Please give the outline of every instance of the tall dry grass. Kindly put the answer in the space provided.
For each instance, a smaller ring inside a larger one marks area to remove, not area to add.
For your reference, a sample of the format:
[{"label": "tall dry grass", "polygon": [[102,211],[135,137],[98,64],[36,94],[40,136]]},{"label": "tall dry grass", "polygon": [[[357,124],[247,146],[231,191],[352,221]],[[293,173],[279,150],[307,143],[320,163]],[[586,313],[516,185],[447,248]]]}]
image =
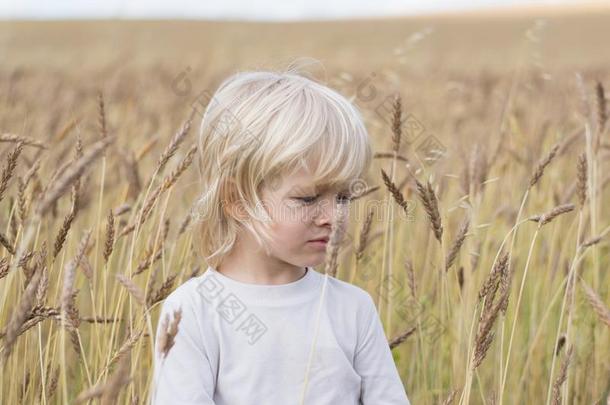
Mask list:
[{"label": "tall dry grass", "polygon": [[[517,72],[441,69],[423,73],[392,66],[375,73],[376,98],[362,97],[357,88],[371,76],[354,59],[351,72],[328,67],[329,82],[354,100],[363,112],[376,151],[373,169],[366,175],[366,187],[352,201],[346,244],[334,244],[327,265],[318,269],[368,290],[374,297],[407,392],[413,404],[519,404],[523,403],[606,404],[610,393],[610,300],[608,264],[610,136],[608,132],[606,90],[610,77],[607,66],[578,70],[520,65]],[[193,247],[189,209],[199,190],[193,163],[199,112],[194,99],[202,89],[213,90],[228,70],[209,66],[192,69],[193,92],[179,96],[171,87],[183,65],[129,65],[118,61],[92,72],[81,72],[72,65],[52,74],[36,67],[0,67],[0,154],[2,158],[0,185],[0,397],[3,403],[65,403],[95,401],[106,403],[144,403],[151,391],[151,358],[154,350],[170,351],[180,318],[158,320],[158,307],[175,287],[206,269]],[[440,141],[436,151],[419,147],[431,134]],[[405,122],[414,118],[425,128],[418,137]],[[153,338],[160,321],[168,334],[155,346]],[[387,98],[389,109],[376,108]]]}]

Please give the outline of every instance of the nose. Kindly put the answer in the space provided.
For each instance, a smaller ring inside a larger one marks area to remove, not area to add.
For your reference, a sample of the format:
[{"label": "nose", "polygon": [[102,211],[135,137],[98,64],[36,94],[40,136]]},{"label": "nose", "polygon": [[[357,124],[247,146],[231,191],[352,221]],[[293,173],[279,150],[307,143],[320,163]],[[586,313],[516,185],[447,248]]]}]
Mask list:
[{"label": "nose", "polygon": [[316,208],[314,214],[314,221],[317,226],[326,226],[331,227],[333,222],[334,213],[331,205],[326,199],[316,204]]},{"label": "nose", "polygon": [[339,215],[344,214],[347,207],[335,201],[336,196],[332,194],[331,198],[325,198],[319,201],[320,202],[316,205],[316,209],[314,215],[314,222],[319,226],[328,226],[330,229],[337,220]]}]

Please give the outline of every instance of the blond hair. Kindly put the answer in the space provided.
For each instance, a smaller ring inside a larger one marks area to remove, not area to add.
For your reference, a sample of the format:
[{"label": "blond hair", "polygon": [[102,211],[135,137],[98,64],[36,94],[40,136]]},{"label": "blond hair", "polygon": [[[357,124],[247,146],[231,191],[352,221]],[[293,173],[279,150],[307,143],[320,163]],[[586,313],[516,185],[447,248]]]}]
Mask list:
[{"label": "blond hair", "polygon": [[[360,177],[368,170],[372,157],[368,134],[359,111],[351,102],[334,90],[308,76],[299,63],[294,61],[285,71],[245,71],[236,73],[225,79],[211,97],[202,118],[198,140],[200,177],[202,192],[193,208],[194,220],[191,225],[198,228],[194,235],[197,251],[210,266],[217,267],[224,256],[230,252],[237,238],[240,224],[251,232],[260,245],[269,253],[266,215],[257,208],[262,207],[261,191],[286,173],[292,173],[302,166],[314,175],[314,184],[329,187],[343,186]],[[249,219],[244,221],[227,214],[224,205],[239,201]]]}]

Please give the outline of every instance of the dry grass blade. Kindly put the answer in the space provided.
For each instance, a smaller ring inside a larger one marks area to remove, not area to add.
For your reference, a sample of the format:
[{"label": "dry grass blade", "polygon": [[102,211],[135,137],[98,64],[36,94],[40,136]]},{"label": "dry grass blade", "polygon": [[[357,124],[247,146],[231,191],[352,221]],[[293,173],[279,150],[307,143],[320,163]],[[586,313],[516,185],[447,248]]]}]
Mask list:
[{"label": "dry grass blade", "polygon": [[559,405],[562,403],[561,398],[561,388],[567,377],[567,369],[569,365],[571,358],[573,350],[573,346],[570,346],[567,351],[563,362],[560,369],[559,375],[553,384],[552,395],[552,399],[551,403],[554,405]]},{"label": "dry grass blade", "polygon": [[140,174],[137,160],[136,159],[135,154],[130,148],[126,151],[119,151],[118,157],[119,157],[123,166],[127,182],[129,186],[128,189],[128,195],[130,199],[136,199],[142,188]]},{"label": "dry grass blade", "polygon": [[[61,315],[59,309],[51,307],[47,307],[39,305],[35,305],[32,309],[23,323],[17,335],[18,337],[24,333],[41,322],[48,319],[48,320],[61,321]],[[6,330],[2,330],[0,333],[0,340],[6,336]]]},{"label": "dry grass blade", "polygon": [[54,137],[54,141],[57,142],[61,142],[73,129],[77,127],[77,125],[81,122],[81,118],[77,118],[68,122]]},{"label": "dry grass blade", "polygon": [[368,236],[370,232],[374,211],[370,208],[367,212],[367,216],[363,225],[360,233],[357,247],[355,252],[355,256],[357,261],[361,260],[362,256],[367,245]]},{"label": "dry grass blade", "polygon": [[161,258],[163,253],[162,248],[161,243],[157,250],[150,252],[146,252],[147,254],[143,260],[138,264],[138,266],[132,275],[137,275],[141,273],[150,267],[154,263]]},{"label": "dry grass blade", "polygon": [[393,152],[375,152],[373,157],[376,159],[394,159],[394,157],[398,160],[403,162],[408,163],[410,162],[408,158],[402,155],[397,154],[395,157]]},{"label": "dry grass blade", "polygon": [[555,157],[559,149],[560,145],[561,144],[557,143],[553,147],[549,153],[546,157],[539,161],[530,180],[529,184],[529,188],[533,188],[537,184],[544,173],[545,169],[552,161]]},{"label": "dry grass blade", "polygon": [[104,100],[103,93],[100,91],[98,91],[98,123],[101,139],[106,138],[108,135],[106,121],[106,116]]},{"label": "dry grass blade", "polygon": [[0,245],[4,246],[8,252],[15,256],[16,253],[15,248],[11,242],[9,240],[7,236],[5,236],[1,231],[0,233]]},{"label": "dry grass blade", "polygon": [[389,341],[390,350],[398,346],[402,343],[411,335],[416,331],[417,327],[416,328],[415,326],[408,329]]},{"label": "dry grass blade", "polygon": [[104,260],[107,263],[110,256],[112,254],[114,242],[114,218],[113,214],[112,209],[109,209],[109,213],[107,219],[106,234],[106,238],[104,250],[103,254]]},{"label": "dry grass blade", "polygon": [[70,166],[65,171],[53,184],[51,188],[45,193],[40,202],[37,211],[38,215],[42,217],[48,210],[56,200],[60,198],[72,183],[82,176],[85,171],[91,164],[101,153],[108,145],[114,141],[114,137],[109,136],[91,146],[83,156],[77,160]]},{"label": "dry grass blade", "polygon": [[49,149],[46,145],[34,139],[24,136],[13,134],[8,133],[0,134],[0,143],[3,142],[22,143],[25,145],[37,147],[43,149]]},{"label": "dry grass blade", "polygon": [[591,246],[593,246],[599,243],[603,240],[603,238],[600,234],[600,236],[594,237],[583,242],[579,247],[582,251],[583,250]]},{"label": "dry grass blade", "polygon": [[[157,291],[153,293],[149,293],[147,296],[147,306],[150,307],[166,298],[172,290],[173,284],[176,278],[175,274],[168,276]],[[152,281],[150,285],[152,288]]]},{"label": "dry grass blade", "polygon": [[443,405],[451,405],[453,402],[456,396],[460,391],[459,389],[454,389],[449,395],[446,399],[442,404]]},{"label": "dry grass blade", "polygon": [[429,181],[428,180],[426,186],[422,185],[415,177],[417,191],[420,199],[421,200],[432,227],[435,237],[439,243],[441,243],[443,230],[441,219],[438,207],[438,202],[435,194]]},{"label": "dry grass blade", "polygon": [[121,346],[113,356],[109,362],[107,367],[111,366],[119,360],[123,358],[127,353],[131,352],[131,350],[142,336],[144,331],[143,329],[139,329],[136,333],[129,336],[129,337]]},{"label": "dry grass blade", "polygon": [[136,269],[133,273],[133,276],[137,275],[148,269],[151,265],[157,261],[162,257],[164,244],[167,238],[169,222],[166,220],[163,232],[163,234],[160,239],[156,241],[152,244],[148,246],[143,255],[144,257],[138,265]]},{"label": "dry grass blade", "polygon": [[467,166],[467,173],[464,174],[469,176],[466,181],[468,187],[465,187],[465,191],[470,195],[471,194],[476,195],[481,192],[485,185],[490,165],[487,159],[486,152],[481,150],[478,144],[476,144],[471,153],[470,159]]},{"label": "dry grass blade", "polygon": [[64,277],[61,298],[61,307],[62,323],[71,331],[78,327],[81,318],[78,315],[78,309],[75,303],[75,295],[78,291],[74,291],[74,285],[76,273],[76,269],[85,253],[86,248],[88,244],[91,233],[91,230],[86,230],[79,244],[75,257],[65,266],[64,273]]},{"label": "dry grass blade", "polygon": [[588,286],[582,278],[580,278],[582,286],[586,296],[587,300],[597,315],[599,319],[609,327],[610,327],[610,309],[607,308],[599,296],[592,288]]},{"label": "dry grass blade", "polygon": [[393,136],[392,135],[393,152],[398,153],[400,146],[401,139],[402,135],[402,118],[401,120],[402,112],[402,107],[400,94],[396,94],[394,99],[393,106],[392,126],[392,130]]},{"label": "dry grass blade", "polygon": [[100,404],[107,405],[114,405],[118,403],[117,399],[121,389],[127,385],[132,379],[129,374],[130,370],[131,354],[129,353],[121,359],[117,368],[113,374],[108,379],[105,383],[97,385],[79,394],[74,403],[77,404],[96,398],[101,397]]},{"label": "dry grass blade", "polygon": [[[142,212],[137,225],[141,227],[148,218],[156,202],[163,192],[170,188],[176,182],[179,177],[191,164],[198,147],[194,144],[189,150],[186,155],[175,170],[167,176],[164,179],[161,185],[156,188],[143,205]],[[136,226],[135,224],[130,224],[123,229],[118,236],[120,237],[128,234],[134,230]]]},{"label": "dry grass blade", "polygon": [[2,201],[5,192],[8,187],[8,184],[13,175],[15,168],[16,168],[19,156],[21,154],[23,147],[23,142],[18,142],[17,146],[9,153],[6,159],[6,164],[3,169],[2,174],[0,180],[0,201]]},{"label": "dry grass blade", "polygon": [[85,255],[81,258],[80,265],[81,266],[79,266],[89,281],[92,281],[93,277],[93,268],[86,255]]},{"label": "dry grass blade", "polygon": [[128,204],[121,204],[120,206],[116,208],[113,212],[114,216],[117,217],[123,215],[123,214],[128,212],[131,210],[131,206]]},{"label": "dry grass blade", "polygon": [[159,337],[157,349],[161,355],[165,358],[175,343],[175,338],[178,332],[179,324],[181,320],[182,316],[182,309],[180,308],[173,312],[173,319],[170,323],[169,314],[166,314],[165,318],[162,320],[160,336]]},{"label": "dry grass blade", "polygon": [[17,178],[18,187],[17,194],[17,201],[18,207],[17,214],[19,219],[19,223],[24,224],[27,216],[27,206],[29,206],[28,199],[26,196],[26,188],[27,186],[24,180],[20,175]]},{"label": "dry grass blade", "polygon": [[144,292],[128,277],[123,274],[118,273],[116,277],[121,284],[126,288],[131,295],[139,304],[144,306],[146,302]]},{"label": "dry grass blade", "polygon": [[[58,381],[59,379],[59,373],[60,371],[59,366],[55,368],[53,373],[51,377],[49,378],[49,382],[46,387],[46,392],[41,392],[41,398],[44,394],[46,399],[51,399],[56,390]],[[50,363],[47,367],[47,371],[46,375],[49,376],[50,374]]]},{"label": "dry grass blade", "polygon": [[150,138],[136,153],[135,151],[135,158],[136,162],[138,162],[142,160],[153,148],[159,141],[160,138],[157,136]]},{"label": "dry grass blade", "polygon": [[4,341],[3,363],[5,364],[9,357],[14,344],[19,334],[21,328],[28,317],[33,306],[41,277],[41,269],[35,268],[32,276],[15,310],[12,314],[7,324]]},{"label": "dry grass blade", "polygon": [[480,301],[487,296],[494,296],[497,290],[502,273],[503,274],[507,271],[509,255],[507,251],[497,260],[488,277],[485,281],[479,292],[478,297]]},{"label": "dry grass blade", "polygon": [[176,152],[178,148],[188,133],[190,129],[191,125],[191,119],[187,119],[183,124],[180,130],[177,132],[159,158],[157,165],[157,172],[161,172],[169,160]]},{"label": "dry grass blade", "polygon": [[[476,369],[483,361],[490,346],[493,341],[494,335],[492,328],[500,311],[506,307],[510,291],[510,278],[508,266],[508,252],[497,262],[480,292],[479,297],[484,297],[484,304],[479,319],[479,323],[475,339],[475,348],[473,354],[472,370]],[[496,293],[500,287],[500,296],[498,300],[495,300]]]},{"label": "dry grass blade", "polygon": [[446,265],[445,270],[447,271],[452,265],[459,252],[467,234],[469,225],[469,220],[467,217],[462,223],[459,229],[456,237],[451,247],[446,259]]},{"label": "dry grass blade", "polygon": [[409,207],[409,203],[405,200],[402,194],[398,188],[391,180],[384,170],[381,168],[381,172],[384,183],[392,195],[397,204],[402,207],[403,210],[408,214]]},{"label": "dry grass blade", "polygon": [[179,229],[177,233],[178,236],[182,235],[189,227],[190,224],[193,217],[192,214],[192,209],[191,209],[184,218],[182,222],[179,227]]},{"label": "dry grass blade", "polygon": [[407,258],[405,261],[405,266],[407,274],[407,283],[409,287],[409,289],[413,297],[416,298],[417,296],[417,285],[415,277],[413,264],[411,260]]},{"label": "dry grass blade", "polygon": [[560,147],[557,153],[559,156],[564,154],[570,149],[572,145],[576,144],[576,142],[583,139],[584,130],[580,127],[579,127],[569,135],[563,138],[560,144]]},{"label": "dry grass blade", "polygon": [[110,318],[98,317],[84,316],[86,317],[81,317],[81,322],[93,323],[100,324],[112,323],[117,322],[123,320],[120,318]]},{"label": "dry grass blade", "polygon": [[586,200],[587,194],[587,170],[588,172],[586,154],[582,153],[579,157],[577,165],[577,182],[576,188],[578,191],[579,204],[581,209],[583,208]]},{"label": "dry grass blade", "polygon": [[46,245],[44,245],[42,250],[39,253],[37,259],[37,267],[41,268],[41,280],[36,295],[36,302],[38,306],[43,306],[46,298],[49,286],[49,282],[48,271],[46,264],[46,258],[47,254],[46,249]]},{"label": "dry grass blade", "polygon": [[348,207],[343,204],[337,204],[337,217],[336,221],[333,225],[326,252],[325,265],[325,272],[330,276],[335,277],[337,272],[338,264],[338,255],[340,247],[341,247],[345,232],[347,223]]},{"label": "dry grass blade", "polygon": [[598,81],[596,84],[596,95],[597,117],[597,122],[598,134],[600,134],[604,131],[607,121],[608,116],[607,107],[607,101],[605,95],[605,91],[602,83]]},{"label": "dry grass blade", "polygon": [[73,186],[73,201],[70,212],[68,214],[64,219],[62,226],[55,240],[53,256],[55,259],[63,247],[67,235],[75,218],[78,211],[78,194],[75,186]]},{"label": "dry grass blade", "polygon": [[9,262],[8,258],[4,257],[5,258],[0,258],[0,279],[1,279],[7,275],[9,270]]},{"label": "dry grass blade", "polygon": [[573,211],[575,207],[574,204],[566,204],[555,207],[550,211],[541,215],[538,215],[530,217],[529,220],[539,223],[539,228],[549,223],[558,216],[568,212]]}]

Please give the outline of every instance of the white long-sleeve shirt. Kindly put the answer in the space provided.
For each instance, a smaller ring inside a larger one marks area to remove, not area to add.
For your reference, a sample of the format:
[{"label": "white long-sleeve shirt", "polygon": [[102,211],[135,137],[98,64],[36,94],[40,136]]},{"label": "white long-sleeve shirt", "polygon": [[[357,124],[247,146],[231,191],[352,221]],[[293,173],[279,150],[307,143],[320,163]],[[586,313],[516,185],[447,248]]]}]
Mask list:
[{"label": "white long-sleeve shirt", "polygon": [[[230,278],[209,267],[202,275],[190,279],[173,291],[163,303],[156,335],[158,342],[162,321],[167,313],[172,320],[174,311],[181,307],[182,315],[174,345],[164,359],[155,345],[152,405],[405,405],[410,404],[396,367],[374,302],[369,293],[359,287],[320,273],[308,266],[304,276],[294,282],[278,285],[265,285],[245,283]],[[300,399],[307,379],[304,402]],[[317,332],[309,367],[310,353]]]}]

